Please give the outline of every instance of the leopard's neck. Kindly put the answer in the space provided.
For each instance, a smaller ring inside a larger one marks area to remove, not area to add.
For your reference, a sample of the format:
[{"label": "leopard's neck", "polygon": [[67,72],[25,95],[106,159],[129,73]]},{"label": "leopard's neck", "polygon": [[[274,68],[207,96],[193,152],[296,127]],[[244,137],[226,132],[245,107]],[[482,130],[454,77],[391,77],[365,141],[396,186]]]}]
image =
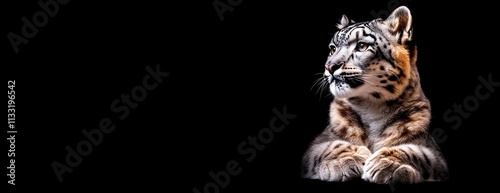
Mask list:
[{"label": "leopard's neck", "polygon": [[429,117],[423,117],[430,120],[430,104],[428,100],[421,89],[420,80],[415,68],[413,74],[409,79],[408,83],[404,88],[403,92],[395,99],[379,101],[375,101],[371,98],[353,97],[345,99],[337,99],[339,100],[343,100],[346,105],[360,117],[360,121],[364,124],[364,129],[368,136],[368,138],[377,138],[385,128],[384,127],[394,119],[398,119],[401,114],[409,111],[415,108],[419,108],[423,107],[423,110],[429,111]]}]

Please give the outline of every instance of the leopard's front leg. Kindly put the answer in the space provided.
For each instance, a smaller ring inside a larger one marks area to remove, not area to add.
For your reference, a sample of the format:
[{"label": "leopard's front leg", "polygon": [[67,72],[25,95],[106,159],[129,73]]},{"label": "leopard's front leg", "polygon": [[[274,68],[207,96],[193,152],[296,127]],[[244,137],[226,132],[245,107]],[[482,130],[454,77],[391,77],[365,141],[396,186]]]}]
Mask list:
[{"label": "leopard's front leg", "polygon": [[438,152],[426,147],[411,144],[380,148],[367,159],[363,169],[364,172],[362,178],[367,181],[382,184],[388,184],[397,182],[408,183],[417,183],[427,181],[439,181],[447,178],[447,166],[440,157],[441,156]]},{"label": "leopard's front leg", "polygon": [[304,160],[303,158],[304,164],[303,177],[313,179],[317,179],[327,181],[346,181],[357,178],[360,178],[363,172],[363,165],[365,164],[365,160],[372,154],[367,147],[363,146],[354,145],[348,142],[340,140],[336,140],[334,141],[321,143],[311,146],[309,150],[305,155]]}]

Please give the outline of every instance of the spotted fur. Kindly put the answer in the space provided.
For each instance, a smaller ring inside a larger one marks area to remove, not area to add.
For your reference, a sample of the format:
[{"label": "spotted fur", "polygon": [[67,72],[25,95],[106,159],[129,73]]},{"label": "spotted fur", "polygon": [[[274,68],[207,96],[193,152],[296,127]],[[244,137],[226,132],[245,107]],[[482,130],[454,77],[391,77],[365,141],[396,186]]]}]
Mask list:
[{"label": "spotted fur", "polygon": [[338,30],[329,44],[331,51],[326,62],[323,80],[328,86],[334,98],[331,104],[329,115],[330,119],[329,124],[323,132],[316,137],[303,157],[303,177],[328,181],[345,181],[358,178],[371,182],[384,184],[397,182],[410,183],[447,180],[448,176],[447,165],[439,148],[429,134],[430,112],[430,103],[422,91],[416,63],[417,50],[412,38],[412,18],[409,8],[402,6],[392,12],[388,18],[356,23],[343,16],[338,25]]}]

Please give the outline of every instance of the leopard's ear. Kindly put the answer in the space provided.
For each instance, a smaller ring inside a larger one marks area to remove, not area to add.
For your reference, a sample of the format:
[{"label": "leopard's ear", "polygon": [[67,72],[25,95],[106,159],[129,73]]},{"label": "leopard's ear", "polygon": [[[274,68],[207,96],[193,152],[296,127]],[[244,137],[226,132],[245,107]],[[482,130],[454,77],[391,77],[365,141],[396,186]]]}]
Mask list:
[{"label": "leopard's ear", "polygon": [[346,15],[342,15],[342,18],[340,19],[340,23],[339,23],[335,26],[339,29],[342,29],[351,24],[355,22],[354,21],[349,19]]},{"label": "leopard's ear", "polygon": [[390,32],[394,35],[398,37],[398,43],[403,44],[404,44],[409,41],[411,41],[412,35],[412,16],[409,9],[405,6],[400,6],[392,12],[384,22],[384,24],[388,26]]}]

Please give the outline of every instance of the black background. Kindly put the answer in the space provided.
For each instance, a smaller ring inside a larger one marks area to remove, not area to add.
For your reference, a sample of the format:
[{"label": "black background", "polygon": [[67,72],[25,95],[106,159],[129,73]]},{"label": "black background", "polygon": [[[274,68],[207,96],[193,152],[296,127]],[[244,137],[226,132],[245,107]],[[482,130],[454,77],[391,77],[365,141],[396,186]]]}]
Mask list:
[{"label": "black background", "polygon": [[[500,180],[495,174],[499,172],[494,154],[498,153],[495,137],[498,127],[499,87],[458,125],[458,129],[451,129],[455,122],[443,121],[443,114],[455,104],[462,104],[466,98],[474,96],[479,76],[500,81],[500,74],[494,70],[498,38],[494,29],[492,4],[467,2],[440,5],[430,2],[394,0],[370,1],[282,1],[244,0],[224,14],[224,21],[220,20],[211,1],[150,1],[132,2],[72,1],[59,7],[59,12],[15,53],[7,37],[9,31],[21,35],[22,17],[30,18],[41,9],[35,1],[19,1],[9,0],[4,3],[3,45],[7,80],[16,79],[16,113],[18,133],[16,137],[16,186],[11,190],[37,189],[69,192],[80,190],[117,190],[128,189],[191,192],[196,188],[203,192],[204,185],[213,181],[208,173],[223,171],[230,160],[239,162],[242,172],[231,178],[226,188],[219,188],[219,192],[321,192],[375,190],[381,192],[391,192],[389,185],[377,185],[359,181],[344,183],[329,183],[299,178],[300,159],[310,141],[326,126],[329,101],[333,98],[325,93],[319,94],[313,84],[323,71],[328,51],[327,46],[342,13],[356,21],[372,20],[375,14],[391,9],[396,5],[408,5],[414,18],[414,35],[419,51],[418,65],[423,89],[431,102],[433,116],[431,129],[442,128],[447,137],[440,145],[449,165],[452,178],[447,182],[406,185],[395,184],[395,192],[420,191],[441,191],[466,188],[480,190],[494,187]],[[102,142],[70,173],[65,174],[63,182],[59,182],[51,166],[54,161],[65,163],[66,146],[75,147],[84,137],[80,131],[95,129],[102,118],[111,118],[117,129],[105,135]],[[129,94],[134,87],[142,84],[146,66],[157,66],[171,74],[155,89],[122,121],[109,105],[122,94]],[[274,134],[272,141],[250,161],[236,150],[240,144],[266,127],[274,116],[272,109],[282,110],[285,105],[288,113],[297,115],[283,131]],[[9,141],[4,141],[5,151]]]}]

